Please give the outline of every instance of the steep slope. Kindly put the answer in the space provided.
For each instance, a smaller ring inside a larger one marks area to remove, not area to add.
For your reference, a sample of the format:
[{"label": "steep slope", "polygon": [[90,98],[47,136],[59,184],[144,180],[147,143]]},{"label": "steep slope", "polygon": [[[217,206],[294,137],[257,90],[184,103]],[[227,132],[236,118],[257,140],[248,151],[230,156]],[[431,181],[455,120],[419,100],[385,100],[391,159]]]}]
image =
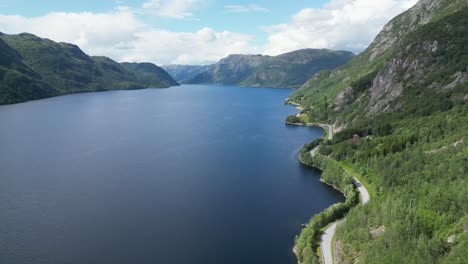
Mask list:
[{"label": "steep slope", "polygon": [[210,65],[166,65],[161,67],[170,74],[175,80],[179,82],[183,82],[196,76],[205,71],[209,69]]},{"label": "steep slope", "polygon": [[[431,22],[436,22],[466,5],[466,1],[460,0],[451,1],[447,0],[424,0],[419,2],[412,8],[389,22],[368,48],[345,65],[333,71],[323,71],[313,77],[292,95],[290,100],[303,105],[312,119],[329,120],[339,121],[339,124],[351,121],[358,117],[369,116],[384,112],[391,112],[401,108],[403,103],[396,99],[400,97],[405,88],[423,85],[432,87],[434,91],[441,91],[446,86],[454,88],[458,82],[463,82],[468,77],[463,68],[463,58],[451,60],[452,56],[458,56],[466,50],[461,42],[448,43],[446,37],[450,40],[457,34],[463,33],[463,25],[452,30],[440,28],[436,29],[426,28],[426,33],[417,30]],[[443,82],[437,82],[433,79],[440,75],[437,68],[448,66],[443,73],[444,78]],[[440,36],[431,36],[437,31]]]},{"label": "steep slope", "polygon": [[320,70],[333,69],[347,62],[354,56],[352,53],[344,51],[319,50],[313,49],[304,49],[276,56],[248,55],[231,55],[217,63],[213,65],[207,70],[192,78],[185,81],[184,83],[192,84],[203,83],[213,83],[248,86],[277,87],[298,87]]},{"label": "steep slope", "polygon": [[[29,70],[28,74],[34,78],[20,80],[15,81],[17,94],[13,93],[14,86],[11,81],[7,83],[4,75],[2,79],[4,84],[1,93],[0,102],[5,103],[13,103],[63,94],[81,92],[100,91],[114,89],[136,89],[150,87],[160,88],[178,84],[165,71],[155,65],[145,64],[138,65],[128,64],[122,65],[106,57],[91,57],[87,55],[76,45],[65,43],[57,43],[47,39],[40,38],[31,34],[24,33],[17,35],[0,34],[0,40],[5,44],[0,46],[1,52],[17,55],[10,65],[12,71],[15,64]],[[28,87],[27,82],[32,83]]]},{"label": "steep slope", "polygon": [[0,40],[0,104],[5,104],[17,102],[26,97],[37,98],[50,97],[58,94],[59,92],[43,82],[41,76],[23,63],[21,62],[21,56],[1,39]]},{"label": "steep slope", "polygon": [[[311,120],[335,123],[337,133],[332,141],[320,148],[318,152],[321,158],[334,164],[334,168],[325,168],[324,175],[340,177],[339,170],[358,174],[376,194],[366,207],[357,206],[349,211],[345,219],[337,228],[334,247],[336,263],[466,263],[468,244],[468,151],[466,144],[468,136],[468,2],[461,0],[422,0],[411,9],[389,22],[368,49],[347,64],[333,71],[319,73],[293,94],[289,100],[301,104],[304,108],[303,114]],[[296,240],[299,260],[311,264],[318,259],[315,253],[317,233],[306,228]],[[318,161],[309,157],[308,161],[315,165]],[[319,217],[313,217],[310,223],[317,223]]]}]

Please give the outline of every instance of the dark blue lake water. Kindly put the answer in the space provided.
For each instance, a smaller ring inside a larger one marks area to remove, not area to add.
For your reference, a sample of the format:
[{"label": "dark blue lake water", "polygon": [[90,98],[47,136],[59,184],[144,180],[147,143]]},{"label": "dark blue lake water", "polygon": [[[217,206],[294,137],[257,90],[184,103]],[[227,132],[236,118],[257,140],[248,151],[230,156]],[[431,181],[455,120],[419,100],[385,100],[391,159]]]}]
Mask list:
[{"label": "dark blue lake water", "polygon": [[342,199],[340,194],[319,182],[319,172],[301,166],[296,159],[298,150],[305,143],[322,135],[322,129],[286,126],[283,121],[287,115],[297,112],[294,107],[282,105],[292,89],[247,88],[223,86],[184,86],[167,89],[153,89],[134,91],[118,91],[72,95],[0,107],[0,263],[17,264],[65,264],[178,263],[202,264],[295,263],[291,250],[301,227],[313,214]]}]

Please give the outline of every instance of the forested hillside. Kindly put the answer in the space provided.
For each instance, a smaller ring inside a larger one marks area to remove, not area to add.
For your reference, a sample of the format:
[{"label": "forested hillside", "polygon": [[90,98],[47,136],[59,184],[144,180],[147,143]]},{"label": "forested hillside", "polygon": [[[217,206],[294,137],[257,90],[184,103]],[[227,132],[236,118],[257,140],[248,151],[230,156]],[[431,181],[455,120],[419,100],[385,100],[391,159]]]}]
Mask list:
[{"label": "forested hillside", "polygon": [[36,99],[49,97],[63,94],[81,92],[100,91],[116,89],[138,89],[150,87],[159,88],[179,85],[172,77],[163,70],[155,65],[149,63],[141,64],[120,64],[106,57],[91,57],[87,55],[77,46],[65,43],[58,43],[29,34],[24,33],[17,35],[0,34],[0,104],[16,103]]},{"label": "forested hillside", "polygon": [[[422,0],[416,6],[389,22],[367,50],[339,69],[319,73],[291,96],[290,101],[304,106],[303,117],[309,120],[336,124],[337,133],[333,140],[323,145],[319,151],[321,156],[331,158],[340,166],[357,173],[376,192],[368,205],[354,207],[347,215],[345,221],[338,225],[334,247],[335,263],[467,263],[468,255],[468,146],[468,2],[461,0]],[[312,262],[319,260],[312,249],[314,238],[304,231],[299,238],[303,246],[298,254],[300,260]]]}]

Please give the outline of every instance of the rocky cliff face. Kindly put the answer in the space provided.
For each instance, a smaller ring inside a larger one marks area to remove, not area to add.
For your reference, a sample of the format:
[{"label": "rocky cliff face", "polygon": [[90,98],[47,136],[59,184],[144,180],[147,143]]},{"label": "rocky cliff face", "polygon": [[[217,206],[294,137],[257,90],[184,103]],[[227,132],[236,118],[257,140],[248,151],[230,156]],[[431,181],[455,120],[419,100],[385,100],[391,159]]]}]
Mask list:
[{"label": "rocky cliff face", "polygon": [[[456,36],[460,34],[466,34],[468,31],[468,26],[461,21],[445,20],[441,20],[408,35],[409,39],[403,39],[400,46],[395,50],[394,54],[388,61],[384,63],[381,69],[373,81],[370,91],[370,99],[367,108],[369,114],[372,115],[378,113],[398,110],[402,105],[398,103],[390,104],[401,96],[404,89],[410,89],[423,86],[427,89],[431,90],[435,93],[442,91],[447,91],[465,83],[467,79],[467,73],[464,69],[463,63],[447,63],[455,53],[457,57],[466,53],[466,40],[461,42],[456,40]],[[441,2],[427,1],[422,1],[430,7],[438,6]],[[435,78],[439,75],[444,78]],[[422,5],[418,4],[419,9]],[[424,14],[430,15],[424,11]]]},{"label": "rocky cliff face", "polygon": [[406,12],[394,18],[394,19],[384,26],[382,30],[377,36],[369,48],[370,56],[370,60],[373,60],[402,39],[409,33],[413,31],[417,28],[428,23],[438,14],[444,11],[450,12],[450,9],[455,9],[465,0],[421,0],[413,7]]},{"label": "rocky cliff face", "polygon": [[[372,44],[362,53],[357,56],[347,64],[337,70],[320,74],[311,79],[294,94],[290,98],[312,110],[308,113],[313,120],[331,116],[335,119],[349,119],[343,120],[346,124],[358,118],[373,116],[381,113],[399,111],[408,106],[402,101],[407,100],[405,94],[415,94],[414,90],[430,89],[435,93],[457,88],[466,83],[467,75],[467,42],[468,27],[466,22],[468,1],[462,0],[422,0],[409,10],[390,21],[377,36]],[[330,113],[326,116],[314,110],[314,105],[321,105],[324,97],[328,99]]]}]

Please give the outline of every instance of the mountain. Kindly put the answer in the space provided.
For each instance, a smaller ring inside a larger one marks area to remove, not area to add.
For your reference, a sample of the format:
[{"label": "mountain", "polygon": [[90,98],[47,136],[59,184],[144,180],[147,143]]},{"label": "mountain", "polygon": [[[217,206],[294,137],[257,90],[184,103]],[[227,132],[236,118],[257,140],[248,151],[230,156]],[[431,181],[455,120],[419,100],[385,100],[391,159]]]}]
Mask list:
[{"label": "mountain", "polygon": [[54,96],[60,94],[57,90],[50,87],[48,84],[43,81],[41,76],[22,62],[22,58],[19,53],[7,44],[0,38],[0,104],[18,102],[18,98],[42,98]]},{"label": "mountain", "polygon": [[31,34],[24,33],[17,35],[0,34],[1,73],[0,78],[0,104],[7,104],[71,93],[82,92],[101,91],[115,89],[138,89],[150,87],[161,88],[179,84],[162,69],[150,63],[134,64],[121,64],[105,57],[92,57],[87,55],[76,45],[65,43],[57,43],[50,40],[41,38]]},{"label": "mountain", "polygon": [[[307,144],[302,152],[301,159],[310,165],[322,167],[324,177],[347,175],[358,177],[371,192],[372,198],[368,205],[352,207],[346,215],[346,220],[338,224],[333,244],[336,263],[466,263],[468,248],[468,149],[468,8],[467,0],[421,0],[413,7],[389,22],[366,50],[341,67],[331,71],[322,71],[310,79],[287,100],[299,104],[304,108],[298,118],[304,122],[318,122],[334,124],[336,133],[333,139],[319,149],[315,157],[310,156]],[[311,222],[296,239],[296,249],[300,263],[313,263],[318,260],[316,251],[320,237],[318,229],[330,223],[324,219],[338,219],[330,213],[341,207],[336,206],[312,218]],[[340,179],[330,183],[340,187]]]},{"label": "mountain", "polygon": [[161,67],[170,74],[175,80],[179,82],[183,82],[194,77],[199,74],[209,69],[210,65],[166,65]]},{"label": "mountain", "polygon": [[468,77],[465,69],[464,44],[465,39],[455,35],[464,33],[464,25],[457,22],[456,28],[449,30],[440,28],[444,26],[450,27],[454,22],[450,21],[435,23],[456,11],[462,12],[462,8],[467,2],[462,0],[446,1],[423,0],[406,12],[398,16],[388,23],[368,48],[345,65],[333,71],[323,71],[313,77],[292,95],[290,99],[307,107],[311,118],[324,120],[330,117],[334,120],[344,124],[356,117],[371,116],[384,112],[392,112],[405,107],[400,100],[403,93],[421,86],[431,87],[433,91],[445,91],[455,87],[459,82],[465,82]]},{"label": "mountain", "polygon": [[133,73],[137,74],[139,80],[148,86],[151,86],[159,82],[161,87],[170,86],[175,86],[179,84],[174,80],[171,75],[162,68],[155,65],[155,64],[144,62],[146,63],[131,63],[125,62],[120,64],[123,68]]},{"label": "mountain", "polygon": [[333,69],[347,62],[355,55],[345,51],[338,51],[310,49],[304,49],[276,56],[248,55],[231,55],[210,66],[207,70],[183,82],[191,84],[214,83],[232,85],[250,86],[273,87],[298,87],[320,70]]}]

